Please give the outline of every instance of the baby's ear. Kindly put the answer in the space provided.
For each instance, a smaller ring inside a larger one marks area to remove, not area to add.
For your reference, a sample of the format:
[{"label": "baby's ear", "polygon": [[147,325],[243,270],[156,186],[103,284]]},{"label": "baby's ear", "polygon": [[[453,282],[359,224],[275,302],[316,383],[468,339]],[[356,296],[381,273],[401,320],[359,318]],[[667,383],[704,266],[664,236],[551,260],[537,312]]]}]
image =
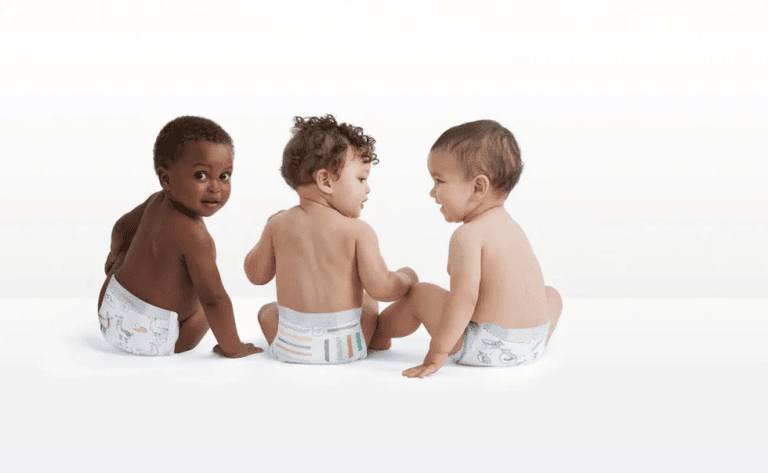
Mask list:
[{"label": "baby's ear", "polygon": [[490,189],[490,179],[485,175],[481,174],[474,177],[474,195],[479,198],[485,197]]},{"label": "baby's ear", "polygon": [[330,172],[326,169],[321,169],[316,172],[314,178],[317,185],[320,189],[322,191],[329,194],[333,193],[333,190],[331,182],[333,180]]},{"label": "baby's ear", "polygon": [[163,167],[159,167],[157,170],[158,177],[163,190],[168,191],[170,190],[170,176],[167,170]]}]

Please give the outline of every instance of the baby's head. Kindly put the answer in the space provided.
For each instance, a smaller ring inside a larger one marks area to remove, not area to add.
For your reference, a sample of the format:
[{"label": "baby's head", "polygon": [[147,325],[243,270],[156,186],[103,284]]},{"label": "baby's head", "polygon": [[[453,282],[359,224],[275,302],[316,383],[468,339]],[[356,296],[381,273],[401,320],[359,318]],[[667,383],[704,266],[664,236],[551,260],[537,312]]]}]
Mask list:
[{"label": "baby's head", "polygon": [[372,164],[378,163],[374,147],[375,139],[363,133],[362,128],[343,123],[339,125],[331,114],[323,117],[312,117],[305,119],[296,116],[294,120],[293,136],[285,147],[281,172],[285,181],[303,197],[315,192],[333,208],[341,214],[351,218],[358,218],[370,191],[367,180]]},{"label": "baby's head", "polygon": [[175,119],[164,126],[157,137],[154,147],[154,163],[156,174],[160,174],[160,168],[169,169],[182,158],[185,144],[189,142],[207,141],[212,143],[223,144],[234,150],[232,138],[221,126],[209,119],[193,116],[183,116]]},{"label": "baby's head", "polygon": [[451,128],[442,134],[431,148],[427,164],[435,185],[429,193],[441,207],[441,211],[448,222],[465,222],[485,205],[503,202],[518,181],[523,167],[518,146],[512,133],[494,120],[482,120],[467,123]]},{"label": "baby's head", "polygon": [[338,124],[332,115],[325,115],[324,117],[294,118],[293,136],[284,149],[281,173],[287,184],[294,189],[302,185],[314,183],[316,172],[322,169],[326,170],[337,180],[348,158],[347,147],[354,146],[354,155],[365,163],[377,164],[378,160],[375,151],[375,139],[363,133],[363,129],[344,123]]},{"label": "baby's head", "polygon": [[231,189],[230,177],[232,173],[234,150],[233,142],[229,134],[213,121],[205,118],[190,116],[183,116],[173,120],[164,126],[157,138],[154,147],[154,165],[162,187],[172,201],[181,205],[180,210],[190,215],[211,216],[228,202]]},{"label": "baby's head", "polygon": [[523,169],[523,165],[519,147],[512,133],[496,121],[490,120],[478,120],[453,127],[444,132],[432,146],[429,153],[444,152],[454,158],[465,179],[470,180],[479,175],[486,175],[492,188],[505,198],[518,182]]}]

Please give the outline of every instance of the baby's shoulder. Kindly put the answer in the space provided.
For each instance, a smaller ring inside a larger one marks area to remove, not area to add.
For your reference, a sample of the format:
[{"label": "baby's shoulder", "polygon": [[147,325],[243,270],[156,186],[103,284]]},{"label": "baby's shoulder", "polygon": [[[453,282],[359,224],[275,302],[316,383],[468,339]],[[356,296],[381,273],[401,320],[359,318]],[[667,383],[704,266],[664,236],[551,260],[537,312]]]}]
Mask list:
[{"label": "baby's shoulder", "polygon": [[486,241],[495,242],[518,236],[523,232],[518,223],[503,209],[490,213],[483,218],[477,220],[464,225],[467,231]]},{"label": "baby's shoulder", "polygon": [[158,239],[168,245],[174,246],[186,253],[187,252],[201,251],[212,248],[214,244],[214,240],[208,231],[203,221],[190,218],[177,212],[163,212],[161,207],[159,213],[153,220],[155,225],[157,225],[156,231]]},{"label": "baby's shoulder", "polygon": [[339,229],[342,235],[345,234],[353,237],[358,240],[366,241],[378,239],[376,233],[371,225],[364,221],[359,219],[347,219],[348,221],[342,226]]},{"label": "baby's shoulder", "polygon": [[485,227],[482,222],[472,221],[474,222],[465,223],[459,226],[452,235],[451,240],[452,244],[469,245],[481,245],[484,235],[484,229]]}]

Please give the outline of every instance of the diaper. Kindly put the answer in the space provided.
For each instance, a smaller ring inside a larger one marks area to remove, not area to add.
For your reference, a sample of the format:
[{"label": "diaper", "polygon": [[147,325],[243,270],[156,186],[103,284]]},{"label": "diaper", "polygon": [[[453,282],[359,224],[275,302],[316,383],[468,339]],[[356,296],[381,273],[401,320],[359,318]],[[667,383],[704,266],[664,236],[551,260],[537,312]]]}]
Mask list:
[{"label": "diaper", "polygon": [[268,352],[272,357],[285,362],[313,364],[333,364],[346,363],[365,358],[367,354],[367,346],[364,339],[360,322],[362,312],[361,308],[332,313],[303,313],[278,305],[278,331],[276,337],[269,347]]},{"label": "diaper", "polygon": [[506,329],[490,322],[479,325],[471,320],[465,331],[462,345],[459,351],[450,357],[457,364],[476,366],[515,366],[530,363],[544,354],[546,339],[551,322],[536,327],[519,329]]},{"label": "diaper", "polygon": [[158,308],[143,301],[136,297],[118,283],[113,275],[108,284],[99,312],[99,319],[102,333],[107,341],[114,346],[130,353],[145,355],[172,355],[179,335],[178,314],[175,312]]}]

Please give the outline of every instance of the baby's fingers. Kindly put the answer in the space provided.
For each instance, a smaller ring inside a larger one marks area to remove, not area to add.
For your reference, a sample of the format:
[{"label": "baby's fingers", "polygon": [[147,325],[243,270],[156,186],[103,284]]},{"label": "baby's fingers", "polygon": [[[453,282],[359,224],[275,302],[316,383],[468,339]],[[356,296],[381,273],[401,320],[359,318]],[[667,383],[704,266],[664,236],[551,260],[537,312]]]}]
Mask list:
[{"label": "baby's fingers", "polygon": [[213,351],[218,354],[225,357],[230,358],[239,358],[244,357],[263,352],[263,348],[256,347],[251,343],[245,343],[241,345],[240,350],[237,352],[229,355],[224,353],[224,352],[218,344],[214,346]]},{"label": "baby's fingers", "polygon": [[248,355],[262,353],[264,350],[262,348],[258,347],[251,343],[247,343],[243,345]]},{"label": "baby's fingers", "polygon": [[405,370],[402,374],[409,378],[422,378],[437,371],[437,367],[434,365],[422,365]]}]

